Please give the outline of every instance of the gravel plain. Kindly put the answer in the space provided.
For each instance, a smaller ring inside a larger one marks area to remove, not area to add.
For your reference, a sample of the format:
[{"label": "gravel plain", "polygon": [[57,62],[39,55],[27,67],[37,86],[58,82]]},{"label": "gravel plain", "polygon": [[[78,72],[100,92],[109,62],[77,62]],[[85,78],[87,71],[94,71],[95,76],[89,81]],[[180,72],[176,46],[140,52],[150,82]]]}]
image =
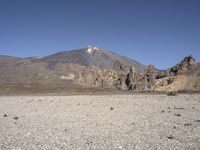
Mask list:
[{"label": "gravel plain", "polygon": [[96,149],[100,150],[107,149],[131,149],[144,149],[148,150],[161,149],[200,150],[200,94],[184,94],[175,96],[135,94],[136,95],[127,95],[75,96],[4,96],[0,97],[0,150],[28,150],[26,149],[35,150],[41,149],[44,150],[57,150]]}]

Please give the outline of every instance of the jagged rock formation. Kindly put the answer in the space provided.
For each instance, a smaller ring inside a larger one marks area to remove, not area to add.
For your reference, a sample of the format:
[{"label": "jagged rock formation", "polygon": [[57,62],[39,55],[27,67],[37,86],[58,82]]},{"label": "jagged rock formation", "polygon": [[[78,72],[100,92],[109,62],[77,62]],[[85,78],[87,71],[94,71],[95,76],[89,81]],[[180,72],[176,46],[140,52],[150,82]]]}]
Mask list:
[{"label": "jagged rock formation", "polygon": [[200,91],[200,64],[196,62],[194,58],[190,55],[189,56],[184,58],[181,62],[173,67],[168,69],[164,71],[164,76],[156,80],[155,89],[155,91],[196,91]]},{"label": "jagged rock formation", "polygon": [[149,65],[146,71],[144,72],[146,73],[142,73],[138,74],[135,70],[133,66],[132,66],[128,75],[127,74],[126,84],[129,90],[142,91],[152,91],[154,90],[155,80],[155,74],[156,70],[154,66],[153,65]]},{"label": "jagged rock formation", "polygon": [[138,62],[105,50],[95,47],[89,46],[82,49],[71,51],[65,51],[45,57],[19,58],[4,56],[0,56],[0,93],[6,89],[9,91],[10,87],[20,89],[21,87],[26,90],[27,86],[30,90],[34,89],[38,90],[42,87],[48,89],[69,89],[72,91],[78,89],[116,89],[120,90],[145,91],[182,91],[187,90],[196,91],[200,91],[200,64],[196,62],[194,58],[191,56],[186,57],[182,62],[166,70],[158,70],[153,65],[145,66]]},{"label": "jagged rock formation", "polygon": [[194,56],[189,55],[189,56],[184,58],[184,60],[180,61],[182,62],[178,64],[171,68],[167,70],[166,71],[166,76],[175,75],[177,75],[185,72],[191,69],[197,65],[197,63],[193,57]]},{"label": "jagged rock formation", "polygon": [[139,76],[134,67],[132,65],[130,71],[131,72],[129,72],[125,81],[126,84],[128,88],[128,90],[131,90],[136,89],[136,85],[138,81],[139,77]]},{"label": "jagged rock formation", "polygon": [[146,72],[138,74],[135,70],[134,67],[131,67],[130,71],[127,76],[126,83],[127,86],[129,90],[138,91],[186,91],[184,90],[199,91],[200,89],[200,66],[191,55],[187,57],[186,57],[178,64],[173,67],[163,71],[158,71],[153,65],[149,65],[145,71]]},{"label": "jagged rock formation", "polygon": [[151,91],[152,90],[154,89],[156,74],[156,70],[154,66],[153,65],[149,65],[147,69],[146,77],[148,82],[148,87]]},{"label": "jagged rock formation", "polygon": [[90,88],[111,88],[122,89],[122,90],[126,89],[125,80],[125,74],[126,74],[124,70],[120,64],[117,69],[115,65],[114,68],[109,70],[105,69],[101,69],[97,67],[86,67],[83,71],[79,76],[78,83],[79,84],[85,87]]}]

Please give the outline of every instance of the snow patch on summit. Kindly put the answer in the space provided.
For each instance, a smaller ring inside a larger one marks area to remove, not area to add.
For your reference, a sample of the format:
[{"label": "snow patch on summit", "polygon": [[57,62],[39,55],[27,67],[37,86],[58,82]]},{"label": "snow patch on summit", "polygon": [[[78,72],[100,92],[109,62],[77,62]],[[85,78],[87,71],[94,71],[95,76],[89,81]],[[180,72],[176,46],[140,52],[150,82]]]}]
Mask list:
[{"label": "snow patch on summit", "polygon": [[90,54],[92,54],[94,50],[95,50],[99,49],[97,47],[87,46],[87,52]]},{"label": "snow patch on summit", "polygon": [[90,55],[93,51],[93,48],[88,48],[87,51]]}]

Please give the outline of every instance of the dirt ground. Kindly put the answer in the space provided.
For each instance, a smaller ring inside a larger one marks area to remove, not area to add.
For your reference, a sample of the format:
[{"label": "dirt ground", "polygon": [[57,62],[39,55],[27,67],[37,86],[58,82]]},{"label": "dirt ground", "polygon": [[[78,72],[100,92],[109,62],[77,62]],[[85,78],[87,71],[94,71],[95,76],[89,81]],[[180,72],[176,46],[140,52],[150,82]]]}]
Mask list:
[{"label": "dirt ground", "polygon": [[192,149],[200,150],[200,94],[180,94],[176,96],[145,94],[135,94],[133,95],[96,95],[58,96],[0,96],[0,150],[21,149],[26,149],[35,150],[40,149],[44,150],[57,149],[69,150],[80,149],[131,149],[146,149],[150,150],[159,149]]}]

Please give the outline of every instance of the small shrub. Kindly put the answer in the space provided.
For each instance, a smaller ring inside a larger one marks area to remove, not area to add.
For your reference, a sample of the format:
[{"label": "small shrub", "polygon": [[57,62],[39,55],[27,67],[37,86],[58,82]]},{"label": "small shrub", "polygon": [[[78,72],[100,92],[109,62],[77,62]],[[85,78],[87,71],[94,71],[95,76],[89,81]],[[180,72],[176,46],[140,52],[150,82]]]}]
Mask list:
[{"label": "small shrub", "polygon": [[167,96],[176,96],[177,94],[177,92],[173,91],[169,92],[168,91]]}]

